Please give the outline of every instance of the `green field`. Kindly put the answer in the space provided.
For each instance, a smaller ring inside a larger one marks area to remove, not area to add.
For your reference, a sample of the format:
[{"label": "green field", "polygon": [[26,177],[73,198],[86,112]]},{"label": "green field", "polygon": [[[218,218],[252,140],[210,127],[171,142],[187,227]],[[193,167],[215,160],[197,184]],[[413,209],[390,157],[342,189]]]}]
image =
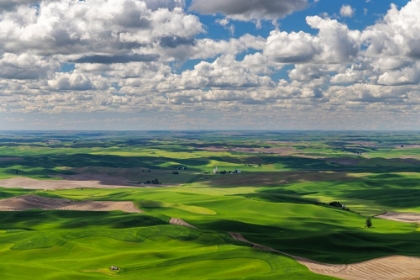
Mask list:
[{"label": "green field", "polygon": [[[131,201],[144,212],[133,214],[116,211],[108,212],[28,210],[0,212],[0,279],[34,279],[35,274],[41,279],[112,279],[118,277],[125,279],[335,279],[313,273],[293,259],[277,253],[253,249],[250,245],[233,239],[227,232],[241,233],[248,240],[290,254],[328,263],[354,263],[390,255],[420,256],[420,231],[417,224],[372,218],[373,228],[365,228],[365,219],[386,211],[420,213],[420,145],[420,134],[412,132],[401,133],[339,132],[263,132],[123,132],[119,133],[103,132],[94,133],[82,132],[1,132],[0,137],[0,180],[26,177],[40,180],[59,181],[65,176],[92,174],[127,180],[131,187],[98,189],[82,188],[55,190],[28,190],[13,188],[0,188],[0,200],[28,194],[81,201]],[[171,217],[183,219],[197,229],[168,224]],[[333,200],[345,204],[350,210],[329,206]],[[159,179],[161,185],[143,184],[152,179]],[[227,174],[212,174],[215,167]],[[228,174],[237,169],[241,170],[241,174]],[[110,266],[117,266],[121,270],[111,271]]]}]

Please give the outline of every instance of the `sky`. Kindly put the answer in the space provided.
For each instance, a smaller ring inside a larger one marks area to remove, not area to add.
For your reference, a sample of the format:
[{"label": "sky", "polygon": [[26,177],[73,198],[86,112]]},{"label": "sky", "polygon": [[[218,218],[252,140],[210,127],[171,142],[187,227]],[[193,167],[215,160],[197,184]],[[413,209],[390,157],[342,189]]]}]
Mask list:
[{"label": "sky", "polygon": [[420,130],[420,0],[145,0],[0,0],[0,130],[274,130]]}]

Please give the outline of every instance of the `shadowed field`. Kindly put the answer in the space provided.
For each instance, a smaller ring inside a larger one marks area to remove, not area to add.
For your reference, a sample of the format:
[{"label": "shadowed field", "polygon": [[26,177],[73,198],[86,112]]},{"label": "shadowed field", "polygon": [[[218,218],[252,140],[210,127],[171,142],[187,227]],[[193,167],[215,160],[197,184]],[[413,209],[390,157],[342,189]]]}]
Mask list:
[{"label": "shadowed field", "polygon": [[[102,279],[120,277],[127,279],[333,279],[329,276],[347,279],[416,279],[418,265],[416,257],[420,256],[420,233],[416,219],[420,211],[420,203],[416,198],[420,193],[420,149],[416,144],[420,139],[416,134],[324,133],[242,133],[228,134],[213,132],[174,134],[164,132],[133,134],[86,136],[75,134],[61,135],[59,141],[49,134],[21,139],[17,135],[2,139],[0,149],[0,207],[0,227],[0,265],[2,279],[33,279],[25,271],[31,271],[45,279]],[[364,221],[370,216],[374,227],[367,228]],[[332,201],[344,204],[345,208],[330,206]],[[219,172],[213,175],[215,166]],[[115,265],[119,270],[110,270]]]}]

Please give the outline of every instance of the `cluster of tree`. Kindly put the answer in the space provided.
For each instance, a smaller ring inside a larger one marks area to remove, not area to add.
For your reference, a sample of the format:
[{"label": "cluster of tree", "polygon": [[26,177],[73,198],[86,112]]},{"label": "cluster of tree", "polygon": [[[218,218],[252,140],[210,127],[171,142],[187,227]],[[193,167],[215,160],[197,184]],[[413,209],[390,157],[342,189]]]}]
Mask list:
[{"label": "cluster of tree", "polygon": [[340,203],[340,202],[335,201],[328,204],[330,205],[330,206],[343,209],[346,210],[351,210],[345,206],[347,205],[345,205]]},{"label": "cluster of tree", "polygon": [[367,218],[365,223],[367,228],[371,228],[373,225],[371,219],[372,218]]},{"label": "cluster of tree", "polygon": [[236,174],[241,172],[238,170],[232,171],[228,171],[225,170],[217,172],[220,174]]},{"label": "cluster of tree", "polygon": [[181,166],[179,167],[175,167],[176,170],[185,170],[188,168],[185,166]]},{"label": "cluster of tree", "polygon": [[152,179],[154,180],[149,181],[151,180],[148,180],[144,183],[147,184],[161,184],[161,182],[157,179]]}]

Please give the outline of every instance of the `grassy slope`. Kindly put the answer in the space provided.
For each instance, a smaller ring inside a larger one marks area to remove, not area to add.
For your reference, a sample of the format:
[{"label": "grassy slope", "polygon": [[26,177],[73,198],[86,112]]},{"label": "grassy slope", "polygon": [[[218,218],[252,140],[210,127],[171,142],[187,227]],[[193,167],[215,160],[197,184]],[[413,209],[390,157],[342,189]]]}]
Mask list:
[{"label": "grassy slope", "polygon": [[389,173],[385,174],[369,174],[349,180],[335,181],[304,182],[289,184],[282,186],[258,189],[261,196],[277,196],[292,194],[299,197],[321,202],[329,202],[337,200],[345,204],[352,210],[361,214],[370,216],[382,213],[386,211],[409,212],[420,212],[420,205],[416,199],[420,194],[420,186],[418,183],[420,177],[418,173]]},{"label": "grassy slope", "polygon": [[[351,263],[388,255],[397,254],[417,255],[420,247],[420,232],[416,231],[415,225],[377,219],[373,219],[374,229],[364,229],[365,218],[355,213],[317,204],[310,200],[304,200],[298,201],[294,198],[286,196],[277,201],[259,197],[257,193],[236,193],[229,187],[230,193],[224,194],[217,190],[207,189],[205,195],[194,187],[185,186],[177,188],[167,188],[132,190],[105,190],[71,190],[39,193],[43,195],[58,196],[74,199],[119,200],[131,200],[148,213],[157,217],[179,217],[203,230],[221,233],[229,231],[242,233],[250,240],[294,254],[322,261],[336,263]],[[241,187],[238,191],[244,191]]]},{"label": "grassy slope", "polygon": [[[15,170],[19,168],[19,175],[44,179],[65,172],[69,174],[89,169],[111,175],[121,175],[133,181],[153,178],[157,175],[162,182],[175,184],[196,181],[177,188],[100,190],[71,190],[36,192],[40,195],[81,200],[132,200],[147,213],[141,214],[40,211],[2,213],[0,220],[0,268],[6,279],[24,279],[28,270],[47,279],[102,279],[108,277],[110,264],[124,268],[118,275],[130,279],[166,279],[184,275],[189,278],[214,279],[226,278],[301,279],[329,279],[313,274],[293,260],[272,253],[255,251],[245,244],[234,241],[225,232],[230,231],[243,233],[249,240],[294,254],[332,263],[350,263],[393,254],[420,255],[420,233],[416,225],[373,219],[374,229],[364,229],[364,216],[324,206],[322,202],[338,200],[364,215],[376,214],[384,210],[405,211],[420,211],[420,206],[414,199],[420,190],[417,186],[417,162],[384,159],[411,154],[416,155],[420,149],[394,149],[387,144],[377,150],[354,143],[313,141],[307,138],[299,143],[268,143],[239,139],[235,136],[220,140],[217,135],[201,141],[152,141],[136,144],[109,142],[46,145],[39,143],[0,147],[2,157],[20,157],[23,161],[0,161],[0,179],[15,176]],[[192,149],[198,145],[221,147],[295,147],[295,156],[284,156],[238,152],[212,152]],[[216,166],[228,170],[238,168],[244,171],[242,175],[204,176],[203,172],[210,171]],[[347,166],[331,163],[321,157],[347,157],[359,159],[359,164]],[[166,225],[170,217],[179,217],[196,226],[199,230]],[[21,190],[1,190],[0,199],[27,193]],[[189,167],[179,176],[170,174],[174,167],[182,165]],[[143,168],[152,168],[151,178],[139,171]],[[320,174],[317,170],[341,171],[339,173]],[[262,169],[243,165],[249,164],[263,163]],[[353,152],[364,152],[364,157],[356,156]],[[378,142],[389,136],[380,136]],[[291,172],[277,172],[281,169]]]},{"label": "grassy slope", "polygon": [[184,227],[170,225],[158,218],[142,214],[124,214],[119,212],[103,213],[59,211],[4,212],[0,219],[0,260],[2,272],[2,279],[33,279],[33,274],[44,279],[104,279],[113,274],[107,269],[113,265],[123,268],[118,274],[126,279],[159,279],[182,278],[209,279],[253,279],[257,278],[312,279],[332,279],[310,273],[306,268],[288,257],[256,250],[243,245],[239,245],[223,233],[196,230]]}]

